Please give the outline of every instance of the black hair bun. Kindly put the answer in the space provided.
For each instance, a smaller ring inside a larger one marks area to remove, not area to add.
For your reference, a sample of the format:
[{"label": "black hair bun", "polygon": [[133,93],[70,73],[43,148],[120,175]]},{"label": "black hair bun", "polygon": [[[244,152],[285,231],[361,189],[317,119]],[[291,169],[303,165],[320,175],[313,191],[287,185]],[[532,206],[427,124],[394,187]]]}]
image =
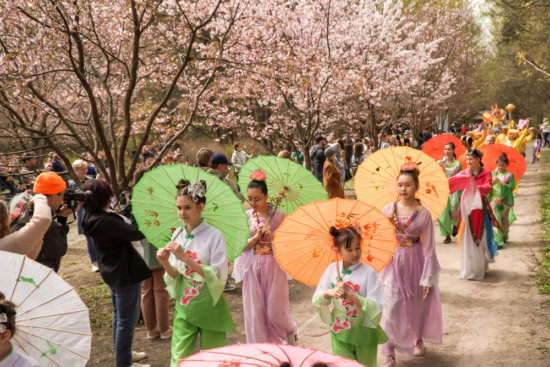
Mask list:
[{"label": "black hair bun", "polygon": [[176,186],[177,190],[181,190],[185,188],[190,185],[190,181],[182,179],[181,179]]},{"label": "black hair bun", "polygon": [[339,231],[336,227],[332,226],[331,226],[329,230],[330,235],[334,237],[337,237],[339,235]]},{"label": "black hair bun", "polygon": [[506,158],[507,158],[507,155],[504,151],[501,155]]}]

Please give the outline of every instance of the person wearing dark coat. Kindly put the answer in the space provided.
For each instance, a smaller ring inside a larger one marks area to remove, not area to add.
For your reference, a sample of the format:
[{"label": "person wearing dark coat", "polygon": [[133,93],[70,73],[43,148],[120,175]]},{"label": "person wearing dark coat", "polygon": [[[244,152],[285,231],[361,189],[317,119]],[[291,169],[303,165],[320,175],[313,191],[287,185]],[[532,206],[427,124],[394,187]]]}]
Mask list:
[{"label": "person wearing dark coat", "polygon": [[326,159],[324,152],[327,144],[327,139],[320,135],[315,138],[316,145],[311,149],[310,155],[311,159],[312,171],[315,177],[323,184],[323,170]]},{"label": "person wearing dark coat", "polygon": [[95,179],[84,182],[83,191],[92,191],[92,198],[84,203],[86,214],[82,224],[84,234],[90,236],[97,253],[97,261],[100,275],[110,289],[113,307],[113,335],[116,366],[132,366],[134,360],[138,361],[146,357],[145,353],[137,353],[132,351],[134,329],[140,315],[141,287],[141,282],[151,277],[152,273],[144,260],[131,242],[142,241],[145,237],[137,227],[126,221],[118,214],[109,210],[113,193],[112,189],[107,182]]}]

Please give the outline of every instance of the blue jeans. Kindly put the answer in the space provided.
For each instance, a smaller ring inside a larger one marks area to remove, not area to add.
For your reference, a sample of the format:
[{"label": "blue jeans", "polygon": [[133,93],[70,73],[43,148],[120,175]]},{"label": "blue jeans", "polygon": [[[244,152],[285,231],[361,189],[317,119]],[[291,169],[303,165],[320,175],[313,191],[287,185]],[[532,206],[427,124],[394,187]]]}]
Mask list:
[{"label": "blue jeans", "polygon": [[111,293],[113,308],[113,324],[112,322],[114,345],[117,367],[128,367],[132,365],[132,344],[134,333],[134,328],[138,321],[140,312],[141,288],[141,282],[134,285],[125,287],[109,286]]},{"label": "blue jeans", "polygon": [[97,252],[93,244],[92,239],[91,237],[85,235],[87,244],[87,248],[89,255],[90,259],[92,263],[96,263],[97,261]]}]

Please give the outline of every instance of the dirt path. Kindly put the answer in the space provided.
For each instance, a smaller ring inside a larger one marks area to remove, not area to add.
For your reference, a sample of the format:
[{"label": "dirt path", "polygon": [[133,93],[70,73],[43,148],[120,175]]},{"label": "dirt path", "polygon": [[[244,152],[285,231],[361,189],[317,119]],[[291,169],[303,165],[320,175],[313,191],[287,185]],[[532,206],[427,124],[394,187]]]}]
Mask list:
[{"label": "dirt path", "polygon": [[[511,227],[511,240],[492,266],[484,281],[478,282],[458,280],[459,254],[455,238],[449,246],[442,243],[443,237],[437,237],[437,253],[442,269],[440,280],[443,314],[443,346],[428,345],[426,356],[404,363],[399,361],[398,366],[541,366],[550,366],[550,297],[537,295],[533,282],[531,259],[533,252],[538,249],[537,236],[540,230],[538,201],[538,191],[543,172],[541,167],[528,164],[528,170],[522,181],[516,200],[515,212],[519,220]],[[92,322],[95,332],[91,359],[87,366],[115,366],[110,324],[111,303],[109,294],[99,275],[91,273],[84,241],[72,229],[70,252],[63,260],[61,272],[78,289],[89,306]],[[299,344],[331,352],[329,329],[317,316],[311,303],[314,288],[305,286],[295,281],[290,281],[291,313],[299,326]],[[146,340],[145,327],[141,323],[136,329],[133,350],[148,352],[148,358],[141,363],[149,363],[153,367],[169,366],[170,341]],[[238,334],[228,334],[228,344],[245,343],[241,290],[239,284],[237,290],[225,294],[237,326]],[[545,171],[550,171],[550,164]]]}]

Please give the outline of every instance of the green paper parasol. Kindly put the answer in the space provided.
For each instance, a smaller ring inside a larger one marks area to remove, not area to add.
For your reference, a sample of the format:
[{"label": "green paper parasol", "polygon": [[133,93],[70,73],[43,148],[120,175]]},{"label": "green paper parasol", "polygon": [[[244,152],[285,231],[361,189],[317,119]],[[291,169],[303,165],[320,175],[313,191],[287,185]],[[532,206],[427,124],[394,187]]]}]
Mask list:
[{"label": "green paper parasol", "polygon": [[259,170],[263,171],[267,177],[266,182],[268,189],[271,202],[273,203],[279,199],[281,199],[279,207],[287,215],[291,214],[300,207],[315,201],[328,200],[328,195],[321,182],[308,170],[301,165],[294,162],[288,159],[272,156],[259,156],[246,162],[240,169],[238,182],[241,192],[245,193],[248,185],[251,180],[250,176],[254,171]]},{"label": "green paper parasol", "polygon": [[182,164],[161,166],[145,174],[140,180],[133,190],[132,205],[133,214],[141,231],[152,244],[158,248],[163,248],[170,241],[173,232],[184,224],[178,214],[176,203],[176,185],[182,178],[194,182],[204,180],[207,186],[206,197],[206,203],[202,216],[208,224],[220,230],[225,237],[228,255],[230,262],[239,256],[246,246],[249,234],[248,218],[240,200],[228,185],[216,176],[208,173],[201,169]]}]

